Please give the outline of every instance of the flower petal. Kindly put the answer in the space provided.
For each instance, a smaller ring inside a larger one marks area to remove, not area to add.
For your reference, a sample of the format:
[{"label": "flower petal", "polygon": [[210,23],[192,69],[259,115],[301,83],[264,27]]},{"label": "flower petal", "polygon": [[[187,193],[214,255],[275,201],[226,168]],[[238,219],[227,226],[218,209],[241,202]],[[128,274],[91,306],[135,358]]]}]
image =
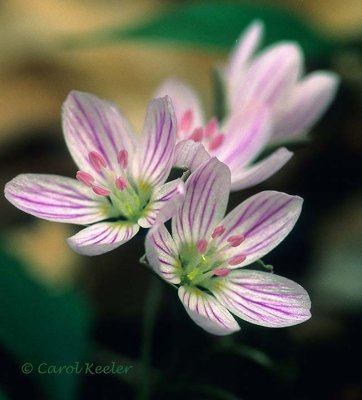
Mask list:
[{"label": "flower petal", "polygon": [[178,285],[181,282],[180,277],[180,265],[177,248],[170,234],[162,223],[161,225],[156,226],[149,231],[146,237],[145,246],[147,259],[154,271],[167,281]]},{"label": "flower petal", "polygon": [[5,185],[5,197],[14,205],[21,210],[37,217],[52,221],[63,222],[83,225],[93,223],[101,220],[107,218],[107,210],[109,206],[105,198],[96,195],[81,183],[74,179],[55,175],[37,174],[20,174]]},{"label": "flower petal", "polygon": [[302,204],[303,200],[297,196],[291,196],[283,193],[272,191],[264,191],[253,196],[242,203],[228,214],[220,224],[225,227],[225,231],[221,237],[217,239],[220,245],[224,244],[229,236],[242,235],[246,238],[239,246],[227,248],[224,253],[226,260],[240,254],[245,255],[247,259],[239,264],[234,266],[234,268],[251,264],[262,257],[274,248],[287,236],[294,226],[301,212]]},{"label": "flower petal", "polygon": [[185,243],[190,244],[195,244],[198,240],[208,236],[222,218],[225,212],[229,195],[230,170],[226,166],[215,158],[213,158],[203,164],[190,176],[186,182],[186,194],[185,199],[177,214],[172,220],[172,230],[174,239],[178,247]]},{"label": "flower petal", "polygon": [[192,140],[184,140],[176,144],[175,150],[174,163],[174,167],[189,169],[192,172],[203,163],[211,158],[209,154],[201,143],[195,142]]},{"label": "flower petal", "polygon": [[213,153],[219,160],[229,166],[232,175],[239,172],[243,167],[254,159],[263,149],[269,140],[271,133],[271,121],[269,108],[260,104],[254,103],[244,107],[240,110],[230,114],[230,118],[226,122],[223,128],[226,138],[222,146]]},{"label": "flower petal", "polygon": [[232,52],[225,70],[225,77],[228,84],[229,95],[231,96],[231,103],[233,104],[235,99],[233,99],[235,93],[234,88],[237,87],[237,84],[241,79],[247,65],[260,43],[263,32],[263,25],[261,21],[255,20],[244,30],[239,38],[235,47]]},{"label": "flower petal", "polygon": [[[168,79],[156,90],[156,95],[153,97],[162,97],[167,95],[171,98],[177,120],[178,128],[177,135],[179,140],[186,139],[190,136],[194,129],[203,126],[204,121],[203,112],[200,100],[195,91],[190,86],[183,82],[175,79]],[[182,123],[187,112],[190,118],[187,124]]]},{"label": "flower petal", "polygon": [[159,223],[163,223],[169,219],[177,212],[185,197],[185,186],[182,179],[177,179],[158,187],[153,193],[146,210],[145,211],[146,216],[143,217],[138,220],[139,225],[144,228],[148,228],[158,221]]},{"label": "flower petal", "polygon": [[272,46],[257,57],[252,63],[235,90],[237,90],[237,94],[235,97],[235,103],[231,104],[233,109],[240,107],[241,104],[257,101],[273,106],[287,95],[294,86],[300,74],[302,54],[300,48],[296,45],[292,43],[285,43]]},{"label": "flower petal", "polygon": [[139,229],[138,224],[132,224],[124,222],[102,222],[90,226],[82,230],[75,235],[67,239],[69,246],[76,252],[83,255],[93,256],[105,253],[118,247],[128,241],[135,236]]},{"label": "flower petal", "polygon": [[231,190],[235,191],[247,188],[258,184],[264,181],[273,175],[281,168],[285,165],[288,160],[292,157],[293,153],[283,147],[278,149],[266,158],[255,164],[249,167],[245,167],[239,172],[233,171],[232,177]]},{"label": "flower petal", "polygon": [[134,158],[132,176],[136,182],[147,183],[155,186],[166,181],[172,167],[176,137],[176,121],[172,105],[170,100],[167,96],[163,98],[154,99],[149,102],[143,130],[137,150],[137,156]]},{"label": "flower petal", "polygon": [[225,307],[218,303],[218,301],[212,296],[204,292],[197,288],[181,286],[178,291],[179,297],[185,308],[187,313],[195,323],[208,332],[215,335],[228,335],[241,329],[233,317]]},{"label": "flower petal", "polygon": [[231,312],[241,318],[249,322],[259,325],[269,327],[285,327],[295,325],[303,322],[307,320],[311,317],[310,311],[311,303],[307,292],[300,285],[286,278],[265,272],[245,270],[232,271],[227,277],[215,278],[213,293],[219,302]]},{"label": "flower petal", "polygon": [[274,122],[274,135],[275,139],[288,139],[300,135],[310,128],[321,116],[330,104],[335,95],[338,85],[339,79],[337,75],[330,72],[318,71],[309,75],[296,86],[289,101],[284,104],[283,109],[280,110],[279,115]]},{"label": "flower petal", "polygon": [[[95,151],[103,157],[109,167],[116,170],[118,169],[117,155],[120,150],[125,149],[132,155],[134,147],[134,140],[127,121],[118,109],[113,103],[100,99],[93,95],[86,93],[76,91],[72,91],[68,96],[63,106],[63,128],[66,142],[70,152],[75,162],[81,170],[91,170],[92,174],[96,174],[89,161],[89,152]],[[103,176],[99,174],[100,179]]]}]

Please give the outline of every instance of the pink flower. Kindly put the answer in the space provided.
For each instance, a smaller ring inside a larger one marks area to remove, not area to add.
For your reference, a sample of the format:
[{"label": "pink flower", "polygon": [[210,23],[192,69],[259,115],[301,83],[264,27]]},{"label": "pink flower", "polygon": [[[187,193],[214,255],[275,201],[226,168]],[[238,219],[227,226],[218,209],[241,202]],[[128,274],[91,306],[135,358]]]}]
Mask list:
[{"label": "pink flower", "polygon": [[192,88],[180,81],[172,79],[163,83],[156,92],[156,96],[169,95],[173,102],[178,123],[177,136],[178,144],[176,148],[176,165],[188,167],[193,170],[208,157],[199,148],[194,148],[184,140],[190,140],[203,144],[210,156],[216,157],[231,169],[231,190],[238,190],[252,186],[262,182],[278,171],[291,157],[292,153],[282,146],[265,159],[254,163],[259,154],[273,141],[285,141],[304,134],[321,115],[333,99],[338,81],[337,76],[331,72],[317,71],[301,79],[302,61],[301,51],[297,44],[287,42],[275,45],[254,56],[255,51],[260,41],[262,26],[260,22],[254,22],[241,37],[227,64],[221,71],[225,87],[227,110],[226,118],[220,122],[214,117],[206,121],[200,100]]},{"label": "pink flower", "polygon": [[256,54],[255,53],[260,44],[263,31],[263,24],[259,21],[254,21],[241,35],[223,71],[223,76],[226,89],[226,96],[230,112],[234,112],[250,102],[258,101],[270,106],[273,124],[272,140],[289,140],[305,134],[322,115],[329,106],[335,95],[339,80],[338,76],[334,73],[329,71],[316,71],[303,78],[303,56],[302,51],[296,43],[286,42],[277,43]]}]

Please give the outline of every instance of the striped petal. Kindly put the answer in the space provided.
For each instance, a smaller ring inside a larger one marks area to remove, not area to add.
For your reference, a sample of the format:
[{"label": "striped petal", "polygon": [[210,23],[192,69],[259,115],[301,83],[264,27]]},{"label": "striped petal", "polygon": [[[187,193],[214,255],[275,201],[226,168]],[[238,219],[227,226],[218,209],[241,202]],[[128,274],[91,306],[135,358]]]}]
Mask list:
[{"label": "striped petal", "polygon": [[83,225],[93,223],[101,220],[107,218],[107,210],[109,206],[104,197],[97,196],[90,190],[81,183],[74,179],[55,175],[37,174],[21,174],[5,185],[5,197],[14,205],[21,210],[37,217],[48,220],[53,221],[77,224]]},{"label": "striped petal", "polygon": [[242,235],[246,238],[239,246],[227,248],[224,253],[225,258],[228,259],[241,254],[247,257],[245,260],[232,268],[248,265],[259,259],[269,252],[274,248],[287,236],[294,226],[301,212],[302,204],[303,200],[297,196],[291,196],[283,193],[272,191],[265,191],[251,197],[242,203],[228,214],[220,224],[225,227],[225,231],[221,237],[217,239],[220,245],[224,245],[228,237],[238,235]]},{"label": "striped petal", "polygon": [[[81,170],[92,170],[92,174],[96,174],[89,161],[89,152],[95,151],[103,157],[109,167],[115,170],[118,170],[117,154],[122,149],[126,149],[131,155],[133,154],[134,142],[130,128],[126,120],[118,109],[113,103],[100,99],[93,95],[76,91],[72,91],[68,96],[63,106],[63,129],[66,143],[75,162]],[[102,178],[102,174],[98,177]]]},{"label": "striped petal", "polygon": [[82,255],[86,255],[91,256],[103,254],[116,248],[128,241],[135,236],[139,229],[138,224],[132,224],[124,222],[102,222],[90,226],[82,230],[75,235],[67,239],[69,246],[76,252]]},{"label": "striped petal", "polygon": [[167,95],[171,98],[177,121],[178,126],[177,135],[179,140],[187,139],[195,128],[203,126],[204,120],[203,113],[200,100],[195,91],[190,86],[183,82],[175,79],[168,79],[156,90],[156,95],[153,97],[162,97]]},{"label": "striped petal", "polygon": [[157,221],[161,223],[166,221],[172,217],[178,210],[184,199],[185,191],[184,182],[180,179],[176,179],[161,186],[157,187],[153,193],[145,212],[145,216],[138,220],[139,225],[144,228],[149,228]]},{"label": "striped petal", "polygon": [[179,168],[188,169],[192,172],[203,163],[211,158],[209,154],[201,143],[198,143],[191,140],[184,140],[176,144],[175,151],[174,162],[174,166]]},{"label": "striped petal", "polygon": [[154,271],[167,281],[177,285],[181,282],[180,277],[180,263],[176,246],[170,234],[162,223],[149,231],[146,237],[145,246],[147,259]]},{"label": "striped petal", "polygon": [[309,75],[303,80],[297,84],[290,98],[280,111],[278,116],[274,122],[274,135],[275,139],[289,139],[304,133],[307,130],[318,120],[330,104],[334,97],[338,86],[339,79],[337,75],[330,72],[318,71]]},{"label": "striped petal", "polygon": [[271,106],[274,106],[289,93],[294,86],[300,74],[302,56],[301,51],[297,45],[291,43],[287,43],[270,47],[254,60],[238,85],[235,103],[233,108],[238,107],[242,104],[254,101],[262,102]]},{"label": "striped petal", "polygon": [[176,121],[171,101],[167,96],[163,98],[154,99],[149,102],[143,130],[137,150],[137,153],[132,166],[132,176],[135,181],[139,183],[147,183],[156,186],[166,181],[172,167],[176,137]]},{"label": "striped petal", "polygon": [[263,25],[261,21],[255,20],[242,33],[229,59],[228,64],[225,69],[225,77],[228,84],[228,87],[231,104],[234,104],[235,100],[235,88],[242,77],[247,67],[250,60],[260,43],[263,32]]},{"label": "striped petal", "polygon": [[223,128],[226,138],[223,145],[213,153],[222,162],[229,166],[232,175],[240,171],[244,166],[252,161],[263,149],[269,140],[271,133],[271,121],[269,108],[257,103],[244,107],[238,112],[232,113]]},{"label": "striped petal", "polygon": [[229,193],[230,173],[229,169],[222,163],[215,158],[213,158],[203,164],[190,176],[186,182],[186,194],[185,199],[177,214],[172,220],[172,231],[174,239],[178,246],[185,244],[194,244],[200,239],[208,236],[212,230],[223,217],[226,209]]},{"label": "striped petal", "polygon": [[220,303],[235,315],[249,322],[259,325],[269,327],[285,327],[295,325],[303,322],[307,320],[311,317],[310,311],[311,303],[307,292],[298,284],[288,279],[270,273],[258,271],[238,270],[230,273],[227,277],[215,279],[213,294]]},{"label": "striped petal", "polygon": [[264,181],[273,175],[288,162],[292,155],[294,154],[285,148],[280,148],[274,152],[266,158],[259,162],[249,167],[245,167],[239,172],[233,170],[231,181],[231,191],[235,191],[247,188],[258,184]]},{"label": "striped petal", "polygon": [[194,287],[185,287],[181,286],[178,291],[179,297],[185,308],[187,313],[195,323],[209,333],[216,335],[228,335],[241,329],[233,317],[226,308],[219,303],[214,297]]}]

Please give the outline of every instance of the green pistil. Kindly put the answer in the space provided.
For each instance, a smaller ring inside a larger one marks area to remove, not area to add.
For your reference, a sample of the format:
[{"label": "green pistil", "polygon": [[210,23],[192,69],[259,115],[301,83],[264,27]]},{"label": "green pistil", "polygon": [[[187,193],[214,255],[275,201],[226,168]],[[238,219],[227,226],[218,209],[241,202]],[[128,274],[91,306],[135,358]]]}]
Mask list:
[{"label": "green pistil", "polygon": [[150,199],[152,192],[152,186],[148,183],[144,181],[140,181],[137,186],[137,190],[138,196],[140,203],[140,205],[142,209],[146,207]]},{"label": "green pistil", "polygon": [[196,245],[183,245],[181,252],[181,259],[182,270],[181,283],[183,285],[203,285],[203,281],[204,282],[208,280],[213,276],[212,270],[222,265],[222,261],[214,258],[216,249],[212,247],[204,254],[200,254],[197,250]]},{"label": "green pistil", "polygon": [[186,275],[187,279],[191,282],[197,277],[201,275],[203,273],[198,269],[196,268],[194,269]]},{"label": "green pistil", "polygon": [[143,216],[148,203],[152,193],[149,184],[147,187],[147,193],[146,190],[146,184],[143,184],[141,191],[137,186],[137,191],[131,186],[133,185],[128,185],[125,189],[121,191],[114,186],[112,191],[110,195],[110,199],[117,214],[118,211],[118,216],[123,217],[129,221],[135,223]]}]

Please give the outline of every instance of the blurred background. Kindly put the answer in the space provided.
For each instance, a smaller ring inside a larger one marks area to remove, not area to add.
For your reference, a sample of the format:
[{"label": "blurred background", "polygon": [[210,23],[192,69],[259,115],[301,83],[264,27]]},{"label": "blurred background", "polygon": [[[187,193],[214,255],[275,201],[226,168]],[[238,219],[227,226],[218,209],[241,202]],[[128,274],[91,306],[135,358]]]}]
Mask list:
[{"label": "blurred background", "polygon": [[[62,103],[71,89],[86,91],[117,102],[137,132],[141,129],[147,103],[158,84],[171,76],[186,80],[198,90],[210,115],[212,110],[212,73],[214,65],[225,60],[239,34],[252,19],[259,18],[265,21],[265,44],[284,39],[298,40],[304,49],[307,72],[317,69],[330,69],[341,75],[341,84],[336,99],[324,117],[312,130],[310,143],[295,149],[295,155],[285,168],[262,185],[231,196],[230,207],[260,190],[272,189],[302,196],[305,200],[302,216],[286,241],[264,259],[279,274],[295,280],[307,289],[312,299],[312,320],[296,327],[274,330],[242,323],[241,332],[229,338],[212,337],[191,322],[173,290],[157,282],[137,261],[143,253],[144,232],[114,252],[91,258],[77,256],[66,246],[65,239],[77,231],[76,227],[38,220],[16,209],[2,197],[0,205],[0,399],[131,399],[257,399],[337,399],[356,400],[362,398],[358,352],[360,348],[362,297],[361,243],[362,211],[360,179],[362,78],[361,36],[362,8],[359,0],[214,1],[98,0],[4,0],[0,5],[0,186],[22,172],[46,173],[74,176],[76,170],[62,138],[60,112]],[[67,365],[85,360],[99,365],[112,363],[133,366],[128,374],[114,375],[57,374],[47,375],[21,373],[21,365],[26,362]]]}]

